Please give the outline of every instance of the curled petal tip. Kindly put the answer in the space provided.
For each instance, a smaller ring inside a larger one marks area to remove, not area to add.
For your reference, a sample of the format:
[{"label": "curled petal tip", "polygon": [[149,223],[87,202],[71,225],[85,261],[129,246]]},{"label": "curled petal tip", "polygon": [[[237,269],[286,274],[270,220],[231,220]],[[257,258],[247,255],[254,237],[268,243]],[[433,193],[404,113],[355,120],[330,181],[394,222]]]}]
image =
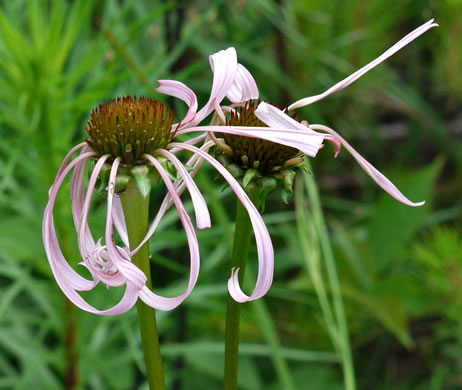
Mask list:
[{"label": "curled petal tip", "polygon": [[341,141],[337,138],[331,135],[326,135],[324,139],[330,142],[334,145],[334,158],[337,158],[340,152],[341,148]]}]

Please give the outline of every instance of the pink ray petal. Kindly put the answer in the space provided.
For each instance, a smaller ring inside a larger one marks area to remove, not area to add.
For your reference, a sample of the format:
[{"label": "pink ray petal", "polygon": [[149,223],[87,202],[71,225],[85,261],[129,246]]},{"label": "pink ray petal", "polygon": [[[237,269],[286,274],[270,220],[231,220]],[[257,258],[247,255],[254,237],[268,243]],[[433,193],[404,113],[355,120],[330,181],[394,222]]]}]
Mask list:
[{"label": "pink ray petal", "polygon": [[234,48],[230,47],[230,48],[215,53],[209,57],[211,66],[213,73],[213,80],[211,92],[209,99],[205,106],[197,113],[195,118],[190,122],[189,126],[195,126],[208,116],[213,110],[213,102],[215,99],[220,103],[228,93],[234,81],[237,69],[237,54]]},{"label": "pink ray petal", "polygon": [[201,229],[210,228],[211,224],[210,215],[208,210],[207,205],[202,195],[194,181],[181,162],[178,158],[171,153],[166,150],[158,150],[155,155],[160,155],[166,157],[174,166],[178,171],[183,181],[191,196],[195,212],[197,228]]},{"label": "pink ray petal", "polygon": [[287,108],[290,110],[306,106],[323,99],[328,96],[343,89],[351,84],[361,77],[366,73],[384,61],[411,42],[430,29],[439,25],[433,22],[434,18],[427,22],[407,35],[377,58],[340,82],[336,84],[321,94],[301,99],[292,104]]},{"label": "pink ray petal", "polygon": [[[96,154],[92,152],[88,152],[80,155],[64,168],[59,170],[55,182],[50,190],[50,198],[46,208],[43,223],[43,236],[45,249],[52,271],[59,286],[68,299],[81,309],[95,314],[106,315],[112,315],[121,314],[131,309],[137,300],[138,294],[138,289],[132,284],[128,284],[124,295],[120,302],[112,308],[101,311],[88,304],[76,291],[87,291],[93,289],[97,282],[86,279],[72,269],[63,255],[58,242],[53,220],[53,210],[57,195],[63,181],[70,171],[79,164],[83,163],[83,169],[88,159]],[[69,160],[65,160],[62,165],[66,165]]]},{"label": "pink ray petal", "polygon": [[314,124],[309,126],[314,130],[319,130],[324,131],[330,134],[334,137],[338,139],[341,143],[349,152],[364,170],[379,186],[393,197],[402,203],[414,207],[420,206],[425,203],[424,201],[415,203],[406,198],[398,189],[395,185],[365,159],[343,138],[335,131],[327,126]]},{"label": "pink ray petal", "polygon": [[50,190],[49,200],[45,210],[42,228],[45,251],[54,275],[59,278],[72,289],[77,289],[81,291],[90,290],[96,285],[95,281],[87,280],[72,269],[63,255],[59,245],[54,225],[53,210],[57,195],[64,179],[69,173],[79,162],[83,161],[87,162],[89,158],[95,155],[92,151],[80,155],[63,169],[59,171],[55,181]]},{"label": "pink ray petal", "polygon": [[300,123],[288,115],[278,108],[272,105],[265,102],[261,102],[255,111],[255,116],[258,118],[268,126],[272,128],[293,129],[299,130],[303,134],[320,134]]},{"label": "pink ray petal", "polygon": [[58,170],[55,181],[57,181],[56,180],[65,168],[74,153],[83,148],[84,149],[88,149],[87,144],[84,142],[73,147],[68,153],[65,157],[61,165]]},{"label": "pink ray petal", "polygon": [[172,96],[184,101],[188,107],[188,111],[186,115],[181,122],[182,126],[193,120],[196,114],[198,106],[197,98],[194,92],[188,87],[184,84],[180,82],[172,80],[158,80],[160,86],[155,89],[157,92]]},{"label": "pink ray petal", "polygon": [[245,302],[258,299],[265,295],[272,283],[274,267],[274,254],[271,239],[263,220],[254,205],[240,185],[228,171],[217,161],[207,153],[200,149],[191,145],[175,143],[172,146],[188,150],[198,155],[211,164],[223,177],[229,184],[248,212],[254,231],[258,255],[258,273],[256,285],[250,296],[246,295],[239,286],[238,275],[238,269],[232,271],[232,275],[228,282],[228,286],[230,294],[237,302]]},{"label": "pink ray petal", "polygon": [[[150,226],[146,235],[142,242],[138,246],[138,247],[131,251],[130,256],[133,256],[149,239],[155,232],[162,218],[171,206],[173,202],[171,195],[167,193],[153,221]],[[196,155],[195,154],[187,161],[187,165],[192,166],[193,170],[190,174],[193,178],[200,168],[204,160]],[[177,192],[180,197],[186,188],[184,181],[180,179],[174,183]],[[203,150],[207,151],[216,143],[210,141],[200,147]],[[172,147],[172,150],[178,151],[182,149],[178,148]],[[187,141],[186,140],[185,144],[194,144]]]},{"label": "pink ray petal", "polygon": [[303,131],[297,128],[282,128],[260,127],[221,126],[201,126],[199,127],[185,128],[178,132],[178,135],[198,131],[207,131],[232,134],[249,137],[262,139],[294,148],[299,150],[309,156],[315,157],[322,145],[325,136],[322,134],[310,131],[303,127]]},{"label": "pink ray petal", "polygon": [[140,292],[139,296],[145,303],[159,310],[167,311],[173,309],[183,302],[186,297],[190,294],[196,283],[199,275],[200,261],[199,247],[194,228],[181,200],[176,191],[176,189],[165,170],[155,157],[148,155],[142,156],[150,161],[158,171],[166,185],[169,193],[176,206],[187,237],[190,254],[190,275],[187,288],[185,292],[179,296],[172,298],[162,297],[154,293],[145,286]]},{"label": "pink ray petal", "polygon": [[118,157],[114,161],[111,170],[108,186],[107,209],[105,234],[106,246],[111,260],[118,270],[121,273],[132,283],[140,289],[142,289],[146,282],[146,276],[136,265],[131,262],[131,258],[127,252],[123,251],[115,245],[113,228],[112,213],[112,208],[115,190],[115,183],[118,167],[122,158]]},{"label": "pink ray petal", "polygon": [[[72,211],[74,224],[78,232],[82,213],[85,195],[84,189],[85,187],[85,171],[88,161],[86,160],[82,160],[75,165],[74,171],[72,176],[71,193],[71,197]],[[80,154],[86,153],[91,149],[87,146],[84,146]]]},{"label": "pink ray petal", "polygon": [[227,94],[228,98],[234,103],[241,103],[247,101],[251,99],[259,99],[259,93],[258,88],[254,79],[250,72],[242,65],[238,63],[234,81],[230,88]]},{"label": "pink ray petal", "polygon": [[[78,243],[81,255],[85,263],[87,263],[89,255],[95,248],[95,243],[88,224],[88,217],[90,206],[97,180],[103,165],[110,156],[108,155],[104,155],[99,158],[94,168],[90,178],[87,191],[82,208],[80,211],[80,219],[78,222]],[[80,183],[78,183],[78,187],[80,187]],[[79,176],[81,175],[79,171]]]},{"label": "pink ray petal", "polygon": [[129,243],[126,224],[121,201],[119,196],[117,194],[114,198],[113,207],[113,222],[118,232],[121,239],[126,247],[129,247]]}]

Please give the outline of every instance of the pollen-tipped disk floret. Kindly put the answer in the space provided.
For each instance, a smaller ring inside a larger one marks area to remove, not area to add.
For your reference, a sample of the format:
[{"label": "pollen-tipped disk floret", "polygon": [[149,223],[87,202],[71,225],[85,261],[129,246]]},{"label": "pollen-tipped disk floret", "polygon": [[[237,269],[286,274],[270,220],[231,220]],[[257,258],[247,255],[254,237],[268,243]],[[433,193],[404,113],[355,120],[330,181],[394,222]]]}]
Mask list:
[{"label": "pollen-tipped disk floret", "polygon": [[121,157],[123,162],[128,165],[144,164],[143,154],[151,154],[157,149],[164,149],[175,135],[172,131],[172,125],[176,116],[162,102],[144,97],[134,97],[128,96],[112,100],[100,105],[92,111],[86,130],[90,137],[84,141],[99,155],[110,154],[113,158]]},{"label": "pollen-tipped disk floret", "polygon": [[[245,168],[254,168],[263,173],[270,173],[281,169],[286,162],[294,158],[299,152],[298,150],[290,147],[257,138],[246,137],[229,134],[222,134],[226,143],[232,150],[232,158],[233,162]],[[236,109],[227,120],[226,126],[240,126],[265,127],[267,126],[254,115],[259,102],[249,101],[244,106],[238,107]]]}]

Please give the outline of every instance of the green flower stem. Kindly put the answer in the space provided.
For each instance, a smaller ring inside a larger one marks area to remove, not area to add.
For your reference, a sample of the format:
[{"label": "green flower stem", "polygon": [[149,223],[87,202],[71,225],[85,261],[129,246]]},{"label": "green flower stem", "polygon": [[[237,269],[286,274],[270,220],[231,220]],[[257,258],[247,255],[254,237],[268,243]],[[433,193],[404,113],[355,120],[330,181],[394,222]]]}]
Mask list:
[{"label": "green flower stem", "polygon": [[[138,299],[137,306],[138,316],[146,366],[147,375],[150,390],[166,390],[162,364],[156,318],[154,309],[147,305],[142,301]],[[130,179],[129,183],[121,199],[127,228],[130,247],[135,248],[143,239],[148,229],[149,207],[149,196],[143,197],[135,183],[134,179]],[[149,250],[149,246],[147,242],[132,258],[133,262],[144,272],[147,278],[146,285],[149,289],[152,287],[150,267]]]},{"label": "green flower stem", "polygon": [[[228,294],[227,307],[225,338],[225,357],[224,390],[236,390],[238,387],[238,356],[239,340],[240,310],[241,304],[237,302]],[[235,227],[233,248],[232,253],[231,266],[240,269],[239,274],[239,281],[242,286],[245,272],[252,233],[252,226],[247,211],[239,200],[237,202]]]}]

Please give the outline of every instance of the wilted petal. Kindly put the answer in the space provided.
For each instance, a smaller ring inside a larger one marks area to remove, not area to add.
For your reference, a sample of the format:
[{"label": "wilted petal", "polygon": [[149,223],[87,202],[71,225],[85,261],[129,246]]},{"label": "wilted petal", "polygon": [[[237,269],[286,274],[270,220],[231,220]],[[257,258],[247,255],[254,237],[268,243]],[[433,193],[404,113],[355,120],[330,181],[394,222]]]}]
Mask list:
[{"label": "wilted petal", "polygon": [[172,96],[182,100],[185,102],[189,109],[186,115],[181,122],[182,126],[183,125],[193,120],[196,114],[198,106],[197,99],[195,93],[188,87],[184,84],[180,82],[172,80],[158,80],[160,86],[155,89],[157,92]]},{"label": "wilted petal", "polygon": [[131,262],[131,259],[128,253],[122,250],[115,245],[113,227],[112,212],[112,208],[115,190],[115,181],[121,158],[117,157],[114,161],[111,170],[108,186],[107,208],[106,225],[105,233],[106,245],[112,263],[116,266],[118,271],[124,275],[127,279],[129,281],[135,285],[140,289],[146,284],[146,276],[136,265]]},{"label": "wilted petal", "polygon": [[[74,215],[74,219],[76,218],[75,214],[78,213],[78,217],[79,219],[76,226],[78,233],[78,242],[81,255],[87,265],[90,257],[95,248],[95,243],[88,224],[88,216],[94,191],[98,177],[100,173],[101,169],[105,162],[109,157],[109,155],[104,155],[98,159],[90,178],[86,195],[83,203],[83,207],[79,210],[73,205]],[[73,178],[77,177],[77,181],[72,183],[78,189],[73,188],[73,191],[79,191],[83,184],[83,177],[84,169],[80,170],[74,173],[76,173]],[[82,177],[82,184],[80,181],[80,177]],[[74,197],[74,203],[76,200]]]},{"label": "wilted petal", "polygon": [[67,165],[71,158],[74,153],[83,148],[83,152],[89,151],[88,150],[87,144],[84,142],[73,147],[68,153],[65,157],[59,169],[58,170],[55,180],[58,178]]},{"label": "wilted petal", "polygon": [[66,278],[62,278],[62,275],[59,273],[55,274],[56,280],[61,289],[70,301],[79,308],[88,312],[99,315],[117,315],[122,314],[130,310],[135,304],[138,298],[138,288],[128,281],[125,292],[120,302],[108,310],[99,310],[89,304],[73,289],[66,283]]},{"label": "wilted petal", "polygon": [[307,130],[306,128],[299,124],[303,129],[303,131],[296,128],[247,127],[239,126],[202,126],[183,129],[178,132],[177,135],[198,131],[225,133],[248,137],[257,138],[288,146],[296,149],[311,157],[315,157],[322,145],[325,135]]},{"label": "wilted petal", "polygon": [[300,130],[301,134],[320,134],[308,128],[291,117],[283,112],[283,111],[272,105],[265,102],[261,102],[255,111],[255,116],[267,125],[272,128],[293,129]]},{"label": "wilted petal", "polygon": [[159,310],[167,311],[173,309],[183,302],[186,297],[190,294],[196,283],[199,274],[200,262],[199,247],[196,235],[192,223],[174,186],[165,170],[155,157],[148,155],[143,156],[152,163],[161,176],[167,187],[169,193],[177,209],[187,237],[190,254],[190,275],[187,289],[184,293],[177,297],[170,298],[158,296],[145,286],[140,292],[139,296],[145,303]]},{"label": "wilted petal", "polygon": [[[83,310],[96,314],[105,315],[114,315],[121,314],[131,309],[137,300],[138,295],[138,291],[136,287],[129,282],[123,297],[119,303],[110,309],[101,311],[88,304],[76,291],[88,291],[95,287],[98,281],[87,280],[72,269],[63,255],[59,245],[54,225],[53,216],[53,210],[57,195],[62,183],[65,178],[73,168],[79,166],[83,171],[89,159],[95,155],[93,152],[85,152],[80,155],[69,164],[67,165],[69,159],[65,159],[62,166],[58,171],[58,174],[53,185],[50,190],[50,197],[45,211],[43,223],[43,237],[45,249],[49,263],[58,285],[70,301]],[[74,147],[74,152],[79,149]]]},{"label": "wilted petal", "polygon": [[261,298],[269,289],[272,283],[274,266],[274,254],[271,239],[262,218],[250,199],[240,185],[228,171],[217,161],[207,153],[202,150],[191,145],[175,143],[172,146],[188,150],[198,155],[211,164],[223,177],[229,184],[248,212],[254,231],[258,255],[258,275],[256,285],[251,295],[247,296],[242,290],[239,285],[238,276],[238,270],[233,270],[230,278],[228,284],[230,294],[236,301],[241,303]]},{"label": "wilted petal", "polygon": [[234,81],[229,90],[227,94],[228,98],[234,103],[241,103],[247,101],[251,99],[258,99],[259,95],[258,88],[254,79],[250,72],[242,65],[238,63]]},{"label": "wilted petal", "polygon": [[383,189],[393,197],[402,203],[414,207],[423,205],[425,202],[421,202],[415,203],[406,198],[390,180],[388,179],[359,154],[348,142],[332,129],[326,126],[325,125],[309,125],[314,130],[319,130],[327,132],[339,140],[341,143],[350,153],[369,176]]},{"label": "wilted petal", "polygon": [[[72,177],[71,192],[71,199],[73,219],[76,230],[78,231],[79,229],[81,217],[85,196],[85,171],[88,161],[89,160],[81,160],[75,165],[74,170]],[[86,146],[82,148],[81,154],[87,153],[90,149]]]},{"label": "wilted petal", "polygon": [[165,150],[158,150],[156,154],[166,157],[172,163],[179,173],[183,181],[191,196],[195,212],[197,228],[201,229],[210,228],[211,226],[210,215],[208,210],[207,205],[202,195],[194,181],[183,165],[181,161],[175,156],[171,153]]},{"label": "wilted petal", "polygon": [[305,106],[321,100],[330,95],[341,90],[354,82],[366,73],[384,61],[411,42],[430,29],[439,25],[435,23],[433,18],[423,25],[407,35],[377,58],[348,77],[333,86],[323,93],[318,95],[304,98],[295,102],[288,107],[291,110]]},{"label": "wilted petal", "polygon": [[95,282],[86,279],[73,270],[63,255],[59,245],[54,225],[53,210],[57,195],[64,179],[74,167],[82,161],[87,162],[89,158],[94,156],[93,152],[81,154],[63,169],[60,169],[55,181],[49,192],[49,200],[44,215],[42,230],[45,250],[52,270],[57,280],[58,278],[72,289],[76,289],[82,291],[91,289],[95,286]]},{"label": "wilted petal", "polygon": [[127,248],[129,247],[129,243],[126,224],[121,201],[119,196],[115,195],[113,203],[113,222],[118,232],[121,239]]},{"label": "wilted petal", "polygon": [[208,101],[204,107],[198,112],[195,118],[191,121],[190,126],[195,126],[198,124],[213,111],[213,102],[215,99],[220,103],[228,93],[234,81],[237,69],[237,55],[235,49],[231,47],[225,50],[220,51],[210,56],[210,63],[213,73],[213,81],[211,93]]}]

